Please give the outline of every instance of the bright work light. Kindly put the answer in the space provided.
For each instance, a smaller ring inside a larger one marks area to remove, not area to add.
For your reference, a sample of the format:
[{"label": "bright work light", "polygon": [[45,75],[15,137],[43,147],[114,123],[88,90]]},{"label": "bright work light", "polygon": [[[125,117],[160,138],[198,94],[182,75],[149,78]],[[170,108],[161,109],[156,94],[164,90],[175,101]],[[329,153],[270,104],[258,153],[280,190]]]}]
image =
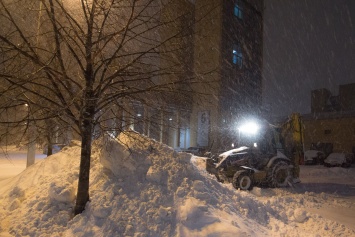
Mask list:
[{"label": "bright work light", "polygon": [[240,127],[239,126],[239,131],[242,133],[253,135],[255,135],[259,129],[259,127],[256,123],[252,122],[250,122],[245,124]]}]

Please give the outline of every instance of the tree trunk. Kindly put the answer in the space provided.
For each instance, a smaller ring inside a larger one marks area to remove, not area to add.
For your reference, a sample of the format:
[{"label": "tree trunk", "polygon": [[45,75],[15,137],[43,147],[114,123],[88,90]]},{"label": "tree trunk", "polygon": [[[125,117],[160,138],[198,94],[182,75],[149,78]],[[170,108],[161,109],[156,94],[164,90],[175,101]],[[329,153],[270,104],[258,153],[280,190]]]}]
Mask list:
[{"label": "tree trunk", "polygon": [[35,163],[35,159],[36,143],[36,129],[34,124],[32,123],[34,122],[29,122],[29,131],[30,133],[28,137],[29,143],[28,142],[27,157],[27,162],[26,167],[28,167],[34,164]]},{"label": "tree trunk", "polygon": [[80,165],[79,178],[77,195],[75,208],[74,215],[80,214],[84,211],[86,203],[89,201],[89,186],[90,164],[91,155],[92,137],[93,126],[94,112],[94,106],[88,106],[85,110],[83,118],[82,127],[82,135],[81,156]]},{"label": "tree trunk", "polygon": [[[53,146],[50,132],[47,131],[47,156],[49,156],[53,154]],[[47,129],[49,129],[48,127]]]},{"label": "tree trunk", "polygon": [[81,115],[81,134],[82,138],[81,151],[81,155],[79,177],[76,205],[74,211],[74,215],[80,214],[84,211],[86,203],[89,201],[89,187],[90,165],[91,153],[92,139],[94,127],[95,109],[96,103],[96,99],[94,95],[93,87],[94,81],[93,65],[92,50],[92,33],[94,21],[94,16],[96,5],[96,1],[92,1],[92,7],[90,17],[88,20],[88,30],[85,43],[86,59],[85,82],[86,80],[85,88],[83,104],[83,112]]}]

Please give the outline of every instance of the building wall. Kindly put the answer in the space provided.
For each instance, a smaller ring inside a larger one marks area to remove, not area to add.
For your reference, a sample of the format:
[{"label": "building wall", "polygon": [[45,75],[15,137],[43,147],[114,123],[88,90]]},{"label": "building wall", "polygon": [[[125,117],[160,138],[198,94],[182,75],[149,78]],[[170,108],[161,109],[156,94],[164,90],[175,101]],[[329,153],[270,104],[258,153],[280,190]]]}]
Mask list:
[{"label": "building wall", "polygon": [[192,110],[190,124],[190,145],[193,146],[202,145],[197,143],[199,137],[198,124],[199,113],[206,111],[209,117],[209,133],[204,135],[209,137],[209,146],[218,129],[217,124],[219,118],[218,97],[219,99],[221,58],[220,49],[221,45],[222,7],[222,0],[197,0],[195,3],[195,28],[194,51],[194,75],[199,81],[204,83],[193,86],[194,93]]},{"label": "building wall", "polygon": [[[257,117],[260,115],[262,86],[262,51],[263,21],[262,17],[263,1],[259,0],[251,1],[236,0],[232,1],[224,1],[223,17],[222,49],[222,57],[221,96],[219,105],[221,113],[220,126],[222,132],[219,146],[228,149],[232,143],[235,143],[238,138],[237,133],[238,122],[242,119],[248,117]],[[238,53],[238,57],[242,56],[242,63],[235,62],[235,49]],[[237,16],[235,12],[235,6],[241,11],[241,15]]]},{"label": "building wall", "polygon": [[[224,8],[223,13],[224,17],[223,28],[223,46],[222,50],[223,58],[222,70],[223,92],[224,96],[221,101],[221,106],[224,111],[234,114],[256,114],[260,109],[261,103],[262,81],[262,42],[263,28],[262,10],[263,1],[249,1],[235,0],[233,1],[224,1]],[[242,58],[242,64],[236,64],[233,60],[234,52],[236,49]],[[241,12],[241,17],[237,17],[234,10],[236,6]]]},{"label": "building wall", "polygon": [[[159,102],[160,109],[164,112],[157,115],[153,108],[148,112],[150,117],[149,128],[148,135],[174,148],[180,147],[180,130],[186,130],[186,123],[185,118],[181,119],[181,114],[185,114],[187,111],[191,111],[192,99],[192,93],[188,90],[189,84],[189,80],[192,76],[193,68],[193,62],[194,36],[193,32],[194,22],[195,5],[190,1],[186,0],[170,0],[168,1],[162,1],[163,9],[161,19],[163,22],[167,22],[160,30],[159,35],[161,42],[166,42],[159,49],[159,66],[162,71],[161,75],[158,79],[170,84],[171,91],[168,90],[161,93],[163,98]],[[177,90],[181,93],[176,93]]]},{"label": "building wall", "polygon": [[[253,113],[258,110],[261,103],[262,37],[262,16],[263,0],[248,0],[238,1],[243,11],[243,19],[239,20],[234,14],[234,1],[220,0],[197,0],[193,3],[185,0],[174,0],[166,5],[162,17],[168,21],[174,19],[174,23],[163,29],[159,34],[162,40],[179,33],[180,29],[185,29],[182,36],[173,39],[165,48],[161,48],[161,65],[166,68],[173,69],[174,73],[162,79],[171,80],[184,80],[189,79],[192,83],[186,85],[192,89],[191,95],[187,93],[172,97],[166,96],[166,102],[164,110],[169,113],[157,114],[150,110],[151,121],[148,126],[150,130],[144,133],[173,147],[206,146],[216,151],[222,149],[231,143],[229,138],[225,140],[226,134],[230,133],[236,136],[238,132],[231,122],[242,113]],[[233,62],[233,47],[235,43],[239,43],[243,56],[243,66],[238,68]],[[187,25],[188,22],[194,22],[194,34],[191,34],[191,25]],[[135,130],[143,130],[143,124],[141,129],[135,125]],[[200,83],[193,84],[194,80]],[[143,112],[143,116],[149,113]],[[161,124],[155,122],[161,120]]]},{"label": "building wall", "polygon": [[333,152],[343,152],[341,151],[351,152],[355,146],[355,113],[353,116],[349,117],[323,118],[325,119],[303,119],[304,123],[305,132],[304,136],[304,140],[305,150],[310,149],[311,144],[320,142],[323,143],[333,143]]},{"label": "building wall", "polygon": [[312,143],[317,143],[317,142],[333,144],[333,152],[339,152],[343,151],[352,152],[355,147],[355,83],[352,84],[340,85],[338,95],[333,96],[329,90],[325,89],[311,90],[311,108],[312,114],[304,115],[305,135],[304,133],[305,145],[305,149],[309,149]]},{"label": "building wall", "polygon": [[340,85],[339,88],[339,102],[341,107],[343,111],[354,110],[355,110],[355,83],[351,83],[353,84]]},{"label": "building wall", "polygon": [[355,83],[350,84],[339,85],[339,95],[333,95],[329,90],[324,88],[320,89],[312,90],[311,93],[311,113],[317,113],[337,111],[346,111],[355,110]]},{"label": "building wall", "polygon": [[[226,149],[237,135],[237,131],[234,125],[236,118],[242,114],[258,113],[261,105],[261,95],[262,87],[261,83],[262,59],[262,18],[263,0],[244,0],[238,1],[216,0],[197,0],[195,6],[195,24],[194,63],[194,74],[199,80],[206,81],[205,85],[194,88],[197,93],[194,99],[191,117],[191,146],[199,146],[199,135],[203,134],[201,127],[201,115],[205,111],[209,119],[208,147],[214,150]],[[233,56],[236,44],[242,55],[242,64],[235,63]],[[243,16],[239,19],[234,12],[234,4],[239,4]]]},{"label": "building wall", "polygon": [[331,92],[328,90],[324,88],[320,89],[314,90],[311,91],[311,111],[312,113],[317,112],[326,112],[327,110],[327,104],[331,96]]}]

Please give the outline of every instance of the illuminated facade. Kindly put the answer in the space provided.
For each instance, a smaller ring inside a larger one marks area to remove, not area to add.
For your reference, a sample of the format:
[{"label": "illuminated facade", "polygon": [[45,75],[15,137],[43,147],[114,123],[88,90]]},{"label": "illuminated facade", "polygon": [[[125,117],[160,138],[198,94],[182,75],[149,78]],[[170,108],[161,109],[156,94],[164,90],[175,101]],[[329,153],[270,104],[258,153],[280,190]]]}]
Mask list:
[{"label": "illuminated facade", "polygon": [[[194,47],[194,73],[207,82],[205,88],[195,88],[196,90],[207,94],[203,100],[196,97],[192,106],[191,127],[191,146],[205,146],[214,151],[228,149],[236,138],[237,132],[236,126],[239,120],[247,116],[259,114],[261,105],[262,79],[262,46],[263,24],[263,0],[240,0],[228,1],[224,0],[216,1],[197,1],[195,6],[196,12],[196,31]],[[201,126],[204,113],[208,115],[208,125]],[[208,130],[208,139],[203,139],[204,143],[199,143]]]},{"label": "illuminated facade", "polygon": [[[205,83],[192,84],[188,85],[193,93],[186,92],[186,88],[180,88],[187,93],[165,103],[164,112],[159,112],[152,109],[143,113],[144,107],[139,108],[141,114],[145,114],[149,117],[148,125],[134,126],[134,129],[171,146],[175,148],[186,148],[192,146],[205,147],[209,150],[215,151],[229,148],[237,134],[236,125],[239,119],[249,115],[258,115],[261,107],[262,71],[263,0],[198,0],[194,1],[176,0],[166,6],[164,18],[169,19],[175,19],[176,25],[160,32],[162,37],[170,35],[182,28],[183,37],[178,37],[172,41],[171,46],[180,45],[179,50],[173,50],[161,55],[176,59],[176,65],[180,65],[179,73],[172,76],[180,77],[182,81],[187,78],[196,79]],[[182,12],[184,17],[177,18],[177,14]],[[155,124],[149,121],[160,121]]]}]

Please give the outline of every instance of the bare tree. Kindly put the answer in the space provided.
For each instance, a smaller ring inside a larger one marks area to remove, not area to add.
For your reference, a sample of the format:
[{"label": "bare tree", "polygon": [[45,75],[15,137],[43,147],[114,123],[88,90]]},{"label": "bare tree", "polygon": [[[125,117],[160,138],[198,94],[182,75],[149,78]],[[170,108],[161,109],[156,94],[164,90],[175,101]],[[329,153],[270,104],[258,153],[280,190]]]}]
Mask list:
[{"label": "bare tree", "polygon": [[[3,124],[17,126],[27,121],[49,129],[56,123],[63,127],[70,127],[82,140],[80,168],[75,214],[82,213],[89,198],[89,182],[91,145],[97,126],[101,126],[100,131],[106,130],[119,131],[130,125],[126,117],[137,115],[132,112],[132,107],[137,104],[149,106],[160,111],[169,106],[187,106],[191,101],[191,85],[199,83],[192,73],[192,52],[188,49],[193,40],[193,24],[189,24],[193,19],[193,5],[188,1],[167,0],[163,1],[153,0],[83,0],[79,1],[61,0],[0,0],[0,46],[1,54],[0,75],[1,81],[0,104],[1,112],[26,105],[30,108],[25,114],[15,119],[2,119]],[[126,124],[117,126],[113,121],[120,117],[125,112]]]}]

